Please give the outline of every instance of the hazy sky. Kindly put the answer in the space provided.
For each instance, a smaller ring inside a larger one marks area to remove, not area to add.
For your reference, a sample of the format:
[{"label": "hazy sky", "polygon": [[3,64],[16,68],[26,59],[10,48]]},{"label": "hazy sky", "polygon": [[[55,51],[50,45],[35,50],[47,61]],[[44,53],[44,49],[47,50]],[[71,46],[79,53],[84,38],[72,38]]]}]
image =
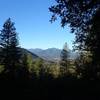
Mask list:
[{"label": "hazy sky", "polygon": [[16,30],[19,34],[19,38],[20,46],[24,47],[25,48],[41,48],[43,49],[55,47],[56,48],[62,48],[65,42],[67,42],[70,49],[72,46],[72,42],[74,39],[74,35],[70,33],[70,28],[66,27],[65,28],[61,28],[60,23],[60,21],[58,20],[55,22],[51,24],[49,21],[51,17],[51,14],[48,9],[54,2],[56,0],[0,0],[0,28],[1,30],[2,26],[6,19],[8,19],[10,17],[15,24]]}]

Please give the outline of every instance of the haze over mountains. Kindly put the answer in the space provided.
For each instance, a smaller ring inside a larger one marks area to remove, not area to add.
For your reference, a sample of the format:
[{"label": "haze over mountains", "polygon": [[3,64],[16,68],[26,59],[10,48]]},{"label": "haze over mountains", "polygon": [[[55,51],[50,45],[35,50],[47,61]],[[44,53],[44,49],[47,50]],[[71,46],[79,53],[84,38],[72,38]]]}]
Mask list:
[{"label": "haze over mountains", "polygon": [[[35,48],[37,49],[28,49],[29,51],[44,59],[45,60],[51,61],[60,60],[61,49],[55,48],[49,48],[44,50],[39,48]],[[71,59],[75,59],[78,55],[78,53],[77,52],[73,52],[72,50],[67,51],[69,52],[69,58]]]}]

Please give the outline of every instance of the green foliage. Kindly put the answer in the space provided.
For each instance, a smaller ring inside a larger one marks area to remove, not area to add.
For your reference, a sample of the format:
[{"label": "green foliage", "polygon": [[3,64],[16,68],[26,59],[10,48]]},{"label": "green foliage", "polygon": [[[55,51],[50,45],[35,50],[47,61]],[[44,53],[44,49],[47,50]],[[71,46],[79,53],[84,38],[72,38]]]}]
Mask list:
[{"label": "green foliage", "polygon": [[4,66],[2,65],[0,65],[0,72],[1,74],[4,70]]},{"label": "green foliage", "polygon": [[[95,66],[99,66],[100,67],[100,59],[99,53],[100,49],[100,27],[99,29],[100,25],[100,10],[98,10],[95,14],[95,15],[92,20],[91,22],[92,24],[91,29],[88,36],[87,37],[86,43],[87,47],[88,50],[91,51],[92,55],[93,63],[92,61],[94,67]],[[100,70],[100,68],[99,68],[98,70]]]},{"label": "green foliage", "polygon": [[68,59],[68,47],[66,42],[65,44],[62,51],[61,52],[61,56],[60,54],[61,59],[60,64],[60,69],[63,75],[67,73],[68,71],[68,62],[69,64]]},{"label": "green foliage", "polygon": [[93,67],[92,69],[93,66],[91,64],[92,60],[91,56],[93,55],[89,52],[81,52],[80,56],[78,57],[77,58],[75,62],[75,64],[77,72],[78,77],[89,79],[92,78],[92,73],[93,75],[92,71],[93,73]]},{"label": "green foliage", "polygon": [[59,78],[60,74],[60,66],[59,65],[55,63],[53,63],[46,65],[48,67],[44,67],[47,69],[46,72],[48,75],[53,77],[54,78]]},{"label": "green foliage", "polygon": [[10,73],[14,72],[14,70],[18,67],[16,66],[19,62],[20,54],[20,52],[18,48],[18,41],[16,29],[15,30],[14,24],[11,20],[10,18],[4,23],[3,28],[0,33],[0,49],[1,47],[0,56],[1,60],[2,59],[0,63],[2,64],[0,65],[4,65],[5,69],[5,71],[12,72]]},{"label": "green foliage", "polygon": [[41,69],[42,71],[43,64],[43,60],[41,59],[37,59],[33,61],[31,60],[33,59],[28,59],[29,61],[29,65],[28,65],[30,73],[33,73],[35,75],[32,77],[36,77],[35,76],[39,78],[40,74]]},{"label": "green foliage", "polygon": [[31,71],[33,64],[33,59],[31,54],[27,54],[26,57],[27,60],[26,63],[29,70],[30,71]]},{"label": "green foliage", "polygon": [[84,43],[86,40],[86,38],[90,29],[92,28],[90,26],[94,23],[91,23],[92,18],[94,17],[96,12],[99,10],[100,10],[100,4],[99,0],[55,0],[56,2],[56,4],[55,5],[50,7],[49,9],[53,14],[51,20],[52,21],[56,21],[54,20],[58,18],[55,17],[59,16],[61,19],[61,26],[63,27],[67,25],[67,24],[70,25],[72,32],[72,33],[75,32],[76,38],[76,42],[79,46],[79,49],[83,49],[85,45]]},{"label": "green foliage", "polygon": [[92,76],[93,78],[97,78],[97,73],[100,73],[100,58],[99,54],[100,48],[100,15],[100,0],[55,0],[56,2],[56,4],[55,5],[50,7],[49,9],[53,14],[51,20],[51,21],[55,21],[57,18],[58,15],[61,19],[61,26],[63,27],[67,25],[69,25],[71,27],[72,33],[75,33],[76,39],[74,43],[76,44],[75,47],[75,49],[81,50],[83,53],[84,51],[89,52],[87,51],[91,52],[91,60],[92,59],[91,63],[89,62],[90,58],[86,61],[87,58],[84,59],[85,56],[83,55],[79,58],[79,62],[78,66],[81,66],[83,71],[83,69],[85,69],[84,74],[84,76],[86,72],[86,76]]},{"label": "green foliage", "polygon": [[67,43],[65,43],[65,44],[62,51],[61,52],[60,68],[60,72],[59,73],[60,77],[69,77],[70,75],[70,77],[74,76],[75,78],[76,74],[76,68],[73,62],[73,60],[69,59],[69,53]]}]

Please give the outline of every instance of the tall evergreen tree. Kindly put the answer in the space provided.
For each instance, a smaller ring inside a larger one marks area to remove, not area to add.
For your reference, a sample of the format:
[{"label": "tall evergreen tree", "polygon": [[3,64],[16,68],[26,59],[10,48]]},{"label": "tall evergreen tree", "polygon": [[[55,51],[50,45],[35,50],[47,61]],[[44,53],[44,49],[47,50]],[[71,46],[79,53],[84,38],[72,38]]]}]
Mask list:
[{"label": "tall evergreen tree", "polygon": [[61,59],[60,63],[61,69],[64,73],[67,73],[68,71],[68,48],[67,43],[65,43],[63,49],[62,49],[60,57]]},{"label": "tall evergreen tree", "polygon": [[5,71],[11,73],[15,73],[13,72],[17,69],[15,68],[18,67],[19,60],[20,56],[20,52],[18,46],[18,39],[16,29],[14,26],[14,24],[11,20],[10,18],[8,19],[7,19],[3,26],[3,28],[0,33],[0,46],[1,50],[0,55],[2,57],[0,57],[2,60],[1,64],[4,65],[5,69]]}]

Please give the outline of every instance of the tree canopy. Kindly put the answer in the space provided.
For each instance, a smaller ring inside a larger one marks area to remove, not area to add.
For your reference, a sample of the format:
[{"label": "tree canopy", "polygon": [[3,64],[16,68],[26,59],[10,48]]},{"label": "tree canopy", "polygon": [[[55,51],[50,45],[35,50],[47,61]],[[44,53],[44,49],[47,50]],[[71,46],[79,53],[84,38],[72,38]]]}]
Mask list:
[{"label": "tree canopy", "polygon": [[[56,2],[57,3],[49,8],[49,9],[53,14],[51,20],[51,21],[55,21],[57,18],[58,15],[61,19],[61,26],[63,27],[67,25],[69,25],[72,33],[75,33],[76,39],[74,43],[78,45],[74,46],[79,50],[83,52],[85,51],[89,51],[91,54],[92,61],[90,67],[91,65],[91,72],[93,77],[98,75],[97,74],[99,71],[100,73],[100,58],[99,54],[100,48],[100,17],[100,0],[55,0]],[[87,64],[86,66],[88,66]]]},{"label": "tree canopy", "polygon": [[18,67],[19,60],[20,56],[20,52],[18,46],[18,39],[16,29],[14,26],[14,24],[11,20],[10,18],[8,19],[7,19],[3,26],[3,28],[0,33],[0,49],[1,47],[0,57],[2,60],[1,62],[0,60],[0,64],[3,65],[4,65],[5,69],[6,72],[10,72],[11,73],[15,71],[16,67]]},{"label": "tree canopy", "polygon": [[84,48],[86,39],[87,39],[88,32],[89,32],[93,24],[92,18],[93,20],[93,18],[100,9],[100,0],[55,0],[56,2],[57,3],[49,8],[49,9],[53,14],[51,20],[51,21],[55,21],[57,18],[58,15],[61,19],[61,26],[63,27],[67,25],[68,24],[71,28],[73,34],[73,31],[76,35],[76,40],[75,42],[79,44],[79,48],[82,49]]}]

